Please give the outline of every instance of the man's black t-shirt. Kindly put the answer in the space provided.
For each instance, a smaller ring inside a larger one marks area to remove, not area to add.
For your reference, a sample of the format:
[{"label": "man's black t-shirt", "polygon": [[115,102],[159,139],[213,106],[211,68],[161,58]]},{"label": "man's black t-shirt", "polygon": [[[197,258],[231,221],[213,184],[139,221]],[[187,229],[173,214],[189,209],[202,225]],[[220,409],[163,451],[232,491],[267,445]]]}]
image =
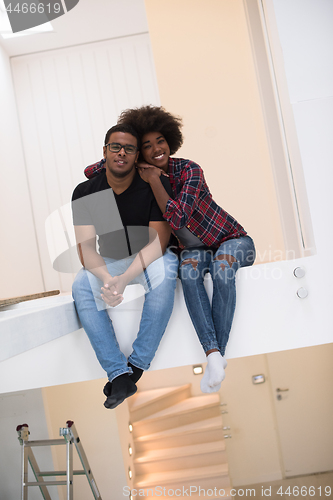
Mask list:
[{"label": "man's black t-shirt", "polygon": [[72,198],[73,221],[75,225],[93,225],[98,236],[99,252],[102,256],[117,259],[122,259],[141,250],[149,241],[148,227],[150,221],[164,221],[163,217],[148,183],[142,180],[137,171],[130,186],[122,193],[118,195],[114,193],[107,181],[105,170],[96,177],[80,184],[75,188]]}]

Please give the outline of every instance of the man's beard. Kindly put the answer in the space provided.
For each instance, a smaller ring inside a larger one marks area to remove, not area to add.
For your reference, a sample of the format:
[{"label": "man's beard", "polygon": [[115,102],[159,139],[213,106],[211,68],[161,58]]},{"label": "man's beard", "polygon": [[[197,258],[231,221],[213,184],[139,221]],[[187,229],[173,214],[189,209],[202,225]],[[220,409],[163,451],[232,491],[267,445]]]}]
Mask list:
[{"label": "man's beard", "polygon": [[130,169],[130,170],[122,172],[117,172],[111,171],[114,177],[121,178],[127,177],[132,171],[134,169]]},{"label": "man's beard", "polygon": [[135,167],[133,166],[130,168],[126,170],[115,170],[108,165],[107,166],[107,167],[110,172],[113,176],[118,178],[120,179],[126,177],[132,172]]}]

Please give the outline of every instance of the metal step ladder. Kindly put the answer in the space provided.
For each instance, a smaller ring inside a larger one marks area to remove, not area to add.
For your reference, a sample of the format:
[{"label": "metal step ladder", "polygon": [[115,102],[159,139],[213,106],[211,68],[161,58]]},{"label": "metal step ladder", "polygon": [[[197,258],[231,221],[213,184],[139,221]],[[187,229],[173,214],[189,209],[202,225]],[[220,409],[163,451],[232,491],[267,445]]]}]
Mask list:
[{"label": "metal step ladder", "polygon": [[[29,428],[27,424],[17,425],[18,438],[22,448],[22,472],[21,477],[22,481],[21,500],[28,500],[28,486],[35,486],[39,487],[44,500],[52,500],[46,486],[62,485],[67,486],[67,500],[73,500],[73,475],[86,475],[95,500],[102,500],[95,481],[85,453],[73,421],[68,420],[66,428],[60,428],[60,435],[65,439],[54,439],[29,441]],[[40,470],[33,452],[32,447],[39,446],[51,446],[54,445],[66,445],[66,471],[40,471]],[[74,444],[82,464],[83,470],[73,470],[73,444]],[[30,463],[31,468],[36,480],[30,483],[28,479],[28,463]],[[44,477],[54,477],[57,476],[66,476],[66,480],[58,480],[44,481]]]}]

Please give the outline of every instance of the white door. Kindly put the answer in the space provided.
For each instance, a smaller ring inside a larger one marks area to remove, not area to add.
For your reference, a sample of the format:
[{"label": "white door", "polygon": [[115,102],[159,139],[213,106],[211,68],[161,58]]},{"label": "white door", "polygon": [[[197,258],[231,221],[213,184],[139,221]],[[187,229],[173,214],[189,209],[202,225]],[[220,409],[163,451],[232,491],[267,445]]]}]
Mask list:
[{"label": "white door", "polygon": [[267,354],[270,379],[276,414],[279,439],[286,477],[333,470],[333,343],[309,348],[303,348]]}]

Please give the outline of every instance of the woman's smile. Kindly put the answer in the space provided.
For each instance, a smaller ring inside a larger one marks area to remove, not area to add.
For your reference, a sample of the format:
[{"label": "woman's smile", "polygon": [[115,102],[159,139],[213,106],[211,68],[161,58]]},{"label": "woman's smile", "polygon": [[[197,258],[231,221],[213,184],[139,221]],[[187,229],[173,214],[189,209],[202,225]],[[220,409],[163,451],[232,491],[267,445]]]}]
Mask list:
[{"label": "woman's smile", "polygon": [[141,152],[145,161],[157,167],[162,169],[167,173],[170,153],[170,149],[168,144],[166,140],[163,135],[159,132],[149,132],[144,135],[142,139],[142,145]]}]

